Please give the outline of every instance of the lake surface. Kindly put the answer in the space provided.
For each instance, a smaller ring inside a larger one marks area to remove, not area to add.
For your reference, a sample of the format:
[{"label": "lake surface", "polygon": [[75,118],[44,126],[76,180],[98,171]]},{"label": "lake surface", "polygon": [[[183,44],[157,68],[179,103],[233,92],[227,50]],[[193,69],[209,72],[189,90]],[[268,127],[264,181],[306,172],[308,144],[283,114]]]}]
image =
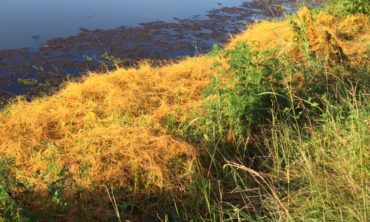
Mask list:
[{"label": "lake surface", "polygon": [[60,37],[64,37],[77,34],[81,28],[88,29],[111,29],[123,26],[134,26],[144,22],[149,22],[159,20],[168,22],[173,20],[174,17],[181,18],[190,18],[197,15],[204,16],[208,10],[229,6],[237,6],[241,4],[242,0],[0,0],[0,49],[11,49],[27,47],[36,48],[41,46],[49,39]]},{"label": "lake surface", "polygon": [[287,8],[293,9],[298,0],[250,0],[246,1],[236,0],[0,0],[0,106],[10,98],[19,95],[23,95],[30,99],[36,96],[54,93],[66,79],[78,77],[90,71],[105,71],[111,68],[112,58],[119,59],[122,66],[133,66],[143,59],[151,61],[155,64],[163,64],[164,60],[180,58],[186,56],[192,56],[209,52],[215,44],[224,44],[231,36],[244,31],[247,25],[257,20],[281,16],[285,13]]}]

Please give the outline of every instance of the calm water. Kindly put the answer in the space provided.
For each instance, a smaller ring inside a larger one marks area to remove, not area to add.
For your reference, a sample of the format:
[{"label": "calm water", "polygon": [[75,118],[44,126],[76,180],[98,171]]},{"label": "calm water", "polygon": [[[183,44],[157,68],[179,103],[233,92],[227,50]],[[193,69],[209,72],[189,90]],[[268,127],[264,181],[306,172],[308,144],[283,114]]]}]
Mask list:
[{"label": "calm water", "polygon": [[191,18],[197,15],[203,15],[209,10],[229,6],[236,6],[246,1],[236,0],[0,0],[0,49],[11,49],[27,47],[34,48],[40,47],[49,39],[60,37],[64,37],[77,34],[81,28],[90,29],[110,29],[122,26],[133,26],[143,22],[147,22],[159,20],[164,21],[171,21],[174,17],[183,18]]},{"label": "calm water", "polygon": [[67,79],[71,77],[78,77],[89,71],[105,71],[109,62],[104,55],[109,55],[121,59],[124,66],[130,66],[143,59],[147,59],[156,62],[169,59],[175,59],[209,52],[215,43],[223,43],[236,34],[245,29],[246,25],[258,19],[269,18],[283,15],[282,8],[294,8],[294,4],[300,0],[274,0],[268,1],[254,0],[0,0],[0,107],[7,99],[17,95],[23,95],[30,99],[40,95],[53,93]]}]

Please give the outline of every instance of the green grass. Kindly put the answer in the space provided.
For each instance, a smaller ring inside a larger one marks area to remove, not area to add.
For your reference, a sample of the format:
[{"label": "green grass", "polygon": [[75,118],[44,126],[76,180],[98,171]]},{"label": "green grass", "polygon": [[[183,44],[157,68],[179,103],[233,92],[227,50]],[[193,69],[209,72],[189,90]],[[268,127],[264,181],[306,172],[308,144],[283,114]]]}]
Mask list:
[{"label": "green grass", "polygon": [[368,14],[370,13],[370,4],[369,0],[327,0],[323,3],[327,5],[325,9],[329,11],[337,14],[344,15],[359,13]]},{"label": "green grass", "polygon": [[199,166],[203,179],[193,188],[203,196],[195,200],[197,209],[203,209],[195,215],[196,221],[356,221],[368,221],[369,204],[370,146],[370,96],[367,86],[357,82],[365,77],[370,79],[369,72],[364,69],[355,70],[341,67],[341,73],[352,77],[345,79],[338,78],[327,82],[319,78],[307,78],[302,92],[292,90],[292,85],[284,86],[279,83],[281,76],[291,72],[298,73],[303,70],[310,76],[324,76],[330,65],[316,58],[303,66],[290,63],[283,57],[277,59],[271,58],[267,52],[253,52],[245,45],[240,45],[226,53],[229,59],[230,69],[221,71],[221,76],[231,70],[236,74],[224,84],[220,79],[223,77],[216,77],[205,94],[211,100],[204,106],[208,112],[191,123],[193,128],[187,126],[184,135],[193,138],[193,142],[202,143],[204,148],[204,157]]},{"label": "green grass", "polygon": [[[234,152],[233,156],[224,152],[218,154],[225,164],[217,170],[222,170],[225,175],[213,177],[213,184],[221,183],[222,190],[215,186],[211,212],[207,221],[350,221],[368,221],[369,201],[368,181],[369,175],[369,153],[370,132],[369,128],[370,104],[368,96],[363,95],[358,98],[351,97],[356,92],[348,92],[347,97],[341,98],[343,102],[335,105],[328,101],[323,101],[325,108],[320,117],[312,118],[308,115],[309,121],[303,124],[282,121],[277,113],[273,114],[270,126],[266,126],[261,132],[259,143],[248,147],[246,153]],[[213,166],[211,171],[214,171],[217,166]],[[208,192],[204,199],[209,199]],[[219,215],[216,219],[213,215]]]},{"label": "green grass", "polygon": [[[193,212],[193,208],[183,210],[195,221],[363,221],[369,221],[369,186],[370,164],[369,152],[370,148],[370,93],[368,87],[370,77],[368,64],[363,67],[352,68],[343,60],[330,61],[309,51],[305,27],[298,27],[296,23],[291,23],[292,27],[296,30],[302,52],[305,56],[304,62],[296,63],[283,55],[276,57],[274,51],[254,51],[244,43],[226,51],[217,50],[210,53],[211,56],[226,56],[230,68],[219,70],[221,64],[215,64],[216,76],[205,93],[208,102],[204,107],[206,112],[198,116],[185,127],[182,135],[195,143],[201,143],[204,150],[204,156],[199,164],[202,180],[194,185],[201,198],[197,197],[194,205],[201,211]],[[281,83],[285,76],[293,76],[303,72],[305,77],[286,84]],[[225,81],[223,76],[231,72],[235,74]],[[337,72],[335,76],[331,75],[333,71]],[[182,216],[186,221],[190,218]]]}]

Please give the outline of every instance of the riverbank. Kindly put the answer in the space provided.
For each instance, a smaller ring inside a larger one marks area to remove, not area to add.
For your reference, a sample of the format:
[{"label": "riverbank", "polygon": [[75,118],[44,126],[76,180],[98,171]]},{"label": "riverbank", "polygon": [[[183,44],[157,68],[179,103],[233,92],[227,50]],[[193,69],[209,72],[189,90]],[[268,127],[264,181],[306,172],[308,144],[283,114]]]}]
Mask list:
[{"label": "riverbank", "polygon": [[0,216],[14,220],[103,221],[125,220],[138,221],[364,221],[368,220],[369,178],[370,102],[369,98],[370,70],[369,58],[370,30],[369,14],[349,12],[343,8],[334,11],[332,6],[319,10],[302,9],[297,13],[280,20],[264,21],[255,24],[229,41],[224,49],[215,47],[209,54],[186,58],[160,66],[153,66],[143,61],[135,68],[119,68],[103,74],[91,73],[79,82],[71,82],[52,96],[36,99],[32,102],[18,101],[6,107],[0,114],[0,181],[1,187]]},{"label": "riverbank", "polygon": [[137,27],[122,27],[110,30],[92,30],[82,29],[78,35],[65,38],[51,39],[38,49],[0,50],[0,104],[18,95],[26,96],[30,99],[38,96],[49,95],[56,90],[64,81],[78,77],[90,71],[105,71],[114,67],[115,63],[125,66],[132,66],[143,59],[159,63],[171,59],[176,59],[186,56],[192,56],[208,52],[215,43],[223,44],[229,37],[242,31],[246,24],[252,23],[257,19],[269,18],[281,16],[284,11],[289,12],[289,8],[295,8],[294,1],[288,0],[276,0],[271,2],[263,1],[246,2],[237,7],[224,7],[209,11],[206,16],[186,19],[176,18],[176,22],[163,22],[159,21],[143,24]]}]

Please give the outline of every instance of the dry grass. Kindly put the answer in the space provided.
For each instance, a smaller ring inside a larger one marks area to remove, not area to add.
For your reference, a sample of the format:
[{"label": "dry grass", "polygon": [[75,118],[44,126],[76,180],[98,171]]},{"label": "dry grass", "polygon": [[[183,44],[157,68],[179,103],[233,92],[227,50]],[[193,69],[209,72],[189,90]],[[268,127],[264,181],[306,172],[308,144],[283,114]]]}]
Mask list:
[{"label": "dry grass", "polygon": [[198,103],[202,89],[208,84],[211,73],[209,68],[211,61],[206,58],[189,58],[178,64],[171,64],[161,68],[154,68],[144,62],[139,69],[122,69],[102,75],[90,74],[83,83],[68,83],[64,89],[53,96],[36,100],[30,103],[21,100],[0,113],[0,155],[16,159],[17,177],[21,180],[26,179],[32,184],[37,184],[35,192],[45,191],[50,182],[58,179],[62,170],[66,171],[73,177],[69,179],[76,187],[68,187],[66,192],[71,197],[78,192],[76,188],[91,190],[100,185],[105,185],[124,189],[129,197],[136,193],[150,196],[161,190],[179,192],[184,190],[184,183],[190,181],[190,174],[197,152],[192,146],[167,135],[162,125],[163,118],[171,113],[186,112]]},{"label": "dry grass", "polygon": [[[231,48],[240,42],[248,42],[252,43],[256,50],[264,50],[273,48],[278,49],[278,56],[285,55],[289,55],[292,61],[301,62],[303,57],[301,48],[303,46],[297,43],[301,40],[308,43],[308,50],[313,53],[326,57],[328,59],[340,59],[341,53],[350,58],[350,61],[356,63],[361,62],[365,62],[369,60],[368,48],[363,46],[370,46],[370,24],[369,17],[365,15],[350,15],[344,18],[337,17],[321,12],[317,14],[313,15],[311,11],[306,8],[302,8],[297,14],[292,16],[291,19],[286,19],[279,21],[263,21],[256,24],[231,40],[227,48]],[[298,33],[303,31],[307,33]]]}]

